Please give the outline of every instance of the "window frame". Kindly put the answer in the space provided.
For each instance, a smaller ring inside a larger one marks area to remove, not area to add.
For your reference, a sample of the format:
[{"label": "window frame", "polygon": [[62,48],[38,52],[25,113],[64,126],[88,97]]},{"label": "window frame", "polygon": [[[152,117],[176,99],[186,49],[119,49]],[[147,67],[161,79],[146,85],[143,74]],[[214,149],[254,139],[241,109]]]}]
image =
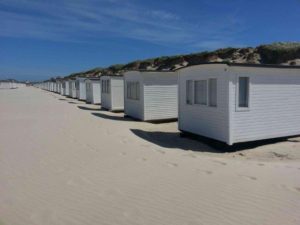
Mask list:
[{"label": "window frame", "polygon": [[140,82],[138,81],[126,81],[126,98],[129,100],[134,100],[139,101],[140,99]]},{"label": "window frame", "polygon": [[[204,79],[189,79],[185,80],[185,105],[187,105],[199,107],[208,107],[214,109],[218,108],[218,78],[216,77],[208,77]],[[205,81],[206,83],[206,104],[196,103],[195,98],[195,85],[197,81]],[[211,80],[215,80],[216,82],[216,105],[211,105],[210,102],[210,82]],[[191,103],[188,103],[188,82],[191,82],[191,84],[190,84],[192,89],[191,92]]]},{"label": "window frame", "polygon": [[[203,79],[199,80],[194,80],[193,83],[193,105],[205,107],[203,106],[209,106],[208,103],[208,79]],[[205,104],[201,103],[196,103],[196,94],[195,96],[196,88],[196,82],[204,82],[206,83],[205,87],[206,85],[206,98],[205,102],[206,100]]]},{"label": "window frame", "polygon": [[[186,80],[185,85],[186,89],[185,96],[185,104],[188,105],[194,105],[194,80]],[[191,99],[189,100],[192,102],[188,102],[188,87],[190,87],[188,84],[190,81],[191,83],[191,97],[190,95]]]},{"label": "window frame", "polygon": [[[250,111],[250,107],[251,105],[250,106],[251,101],[249,100],[251,100],[250,96],[251,88],[251,81],[250,76],[244,75],[238,75],[236,81],[236,111],[239,112],[243,112]],[[248,78],[248,91],[247,96],[248,106],[246,107],[240,107],[239,104],[239,96],[240,92],[239,94],[240,89],[239,91],[240,85],[240,78]]]},{"label": "window frame", "polygon": [[[208,96],[208,106],[213,108],[217,108],[218,106],[218,79],[216,78],[209,78],[208,81],[208,90],[207,88]],[[216,93],[215,94],[216,100],[215,105],[212,105],[211,102],[211,89],[210,85],[212,80],[215,80],[216,83],[214,84],[216,84],[215,89]]]},{"label": "window frame", "polygon": [[110,94],[110,80],[106,79],[104,79],[103,81],[102,79],[101,86],[101,93],[104,94]]}]

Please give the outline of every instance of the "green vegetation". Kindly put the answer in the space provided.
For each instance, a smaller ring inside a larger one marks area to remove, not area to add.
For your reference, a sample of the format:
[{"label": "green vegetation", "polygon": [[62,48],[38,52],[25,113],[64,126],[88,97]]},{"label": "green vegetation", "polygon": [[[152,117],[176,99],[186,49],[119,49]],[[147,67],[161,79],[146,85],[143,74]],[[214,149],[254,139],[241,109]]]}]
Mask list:
[{"label": "green vegetation", "polygon": [[290,65],[296,65],[296,63],[291,60],[300,59],[300,42],[296,43],[291,42],[289,43],[278,42],[272,44],[259,46],[255,48],[248,47],[246,48],[225,48],[214,51],[208,52],[207,51],[203,52],[184,55],[166,56],[142,60],[134,61],[124,65],[122,64],[116,64],[106,68],[95,68],[84,72],[74,73],[65,78],[72,78],[77,76],[88,77],[97,77],[103,75],[122,75],[125,71],[132,70],[173,70],[180,67],[214,62],[237,63],[262,64],[279,64],[286,63],[290,61]]},{"label": "green vegetation", "polygon": [[262,63],[267,64],[277,64],[284,63],[290,60],[299,59],[300,59],[300,43],[288,43],[278,42],[280,43],[276,43],[268,45],[262,45],[257,48],[257,50],[261,57],[262,61]]}]

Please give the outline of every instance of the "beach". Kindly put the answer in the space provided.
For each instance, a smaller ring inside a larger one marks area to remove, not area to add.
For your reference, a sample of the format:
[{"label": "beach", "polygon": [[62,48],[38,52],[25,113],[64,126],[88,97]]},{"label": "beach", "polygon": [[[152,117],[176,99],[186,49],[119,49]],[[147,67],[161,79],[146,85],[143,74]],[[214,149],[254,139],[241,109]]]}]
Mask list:
[{"label": "beach", "polygon": [[186,137],[180,137],[176,122],[162,123],[157,124],[135,121],[119,113],[108,112],[97,106],[31,87],[8,90],[0,90],[0,225],[137,225],[200,225],[204,224],[241,225],[272,225],[276,224],[295,225],[300,223],[300,136],[256,145],[250,148],[228,153],[218,150],[202,142]]}]

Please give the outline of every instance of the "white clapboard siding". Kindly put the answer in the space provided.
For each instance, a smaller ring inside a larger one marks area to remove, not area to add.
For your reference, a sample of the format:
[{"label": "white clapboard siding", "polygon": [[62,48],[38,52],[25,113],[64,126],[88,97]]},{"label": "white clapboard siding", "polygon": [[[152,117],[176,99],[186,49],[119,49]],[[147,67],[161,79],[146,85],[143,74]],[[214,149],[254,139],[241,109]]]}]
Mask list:
[{"label": "white clapboard siding", "polygon": [[[124,113],[129,116],[140,120],[144,120],[144,112],[143,108],[144,104],[143,91],[143,81],[142,77],[138,71],[131,71],[124,74]],[[139,99],[128,99],[127,96],[127,82],[139,82],[140,91],[140,95]]]},{"label": "white clapboard siding", "polygon": [[[179,129],[225,142],[229,144],[295,135],[300,135],[300,67],[294,67],[247,65],[227,64],[208,64],[189,67],[179,70]],[[199,105],[188,105],[186,102],[186,81],[189,80],[210,79],[208,78],[217,78],[217,108]],[[248,77],[250,82],[249,85],[249,108],[238,108],[238,83],[239,77]]]},{"label": "white clapboard siding", "polygon": [[[211,138],[228,143],[229,141],[228,98],[228,85],[229,81],[227,69],[228,66],[216,64],[210,64],[208,65],[204,65],[192,66],[178,71],[179,75],[179,120],[178,124],[180,130]],[[211,78],[217,78],[217,107],[212,107],[194,104],[190,105],[186,103],[186,80],[205,80]]]},{"label": "white clapboard siding", "polygon": [[0,89],[8,89],[12,88],[12,82],[3,81],[5,82],[0,82]]},{"label": "white clapboard siding", "polygon": [[70,97],[75,98],[76,98],[76,91],[75,80],[71,80],[70,83]]},{"label": "white clapboard siding", "polygon": [[64,93],[62,93],[66,96],[69,96],[69,89],[70,91],[69,86],[69,82],[68,81],[64,81],[65,84]]},{"label": "white clapboard siding", "polygon": [[109,93],[107,93],[101,92],[101,107],[111,111],[119,111],[124,110],[124,82],[123,77],[119,76],[103,76],[100,78],[101,82],[105,80],[109,80]]},{"label": "white clapboard siding", "polygon": [[123,77],[112,77],[111,80],[110,84],[111,86],[111,90],[112,106],[111,110],[124,110],[124,82]]},{"label": "white clapboard siding", "polygon": [[101,96],[101,107],[106,109],[111,110],[112,107],[111,102],[112,104],[111,99],[111,98],[110,94],[104,93],[102,93]]},{"label": "white clapboard siding", "polygon": [[77,77],[76,80],[76,98],[80,100],[86,100],[86,88],[85,79],[87,78],[81,77]]},{"label": "white clapboard siding", "polygon": [[[300,69],[247,67],[232,67],[232,81],[234,90],[231,93],[230,100],[231,98],[232,120],[231,133],[233,143],[240,142],[288,136],[300,134]],[[242,111],[238,110],[237,105],[237,86],[238,76],[246,76],[250,78],[250,95],[249,100],[250,104],[248,110]]]},{"label": "white clapboard siding", "polygon": [[69,82],[69,95],[67,96],[72,97],[72,80],[69,80],[68,84]]},{"label": "white clapboard siding", "polygon": [[140,120],[149,121],[159,120],[174,119],[178,118],[178,92],[177,73],[173,72],[149,71],[131,71],[126,73],[125,74],[125,85],[129,81],[139,82],[140,88],[140,95],[138,100],[127,99],[127,88],[125,88],[125,114]]},{"label": "white clapboard siding", "polygon": [[96,81],[98,82],[93,82],[92,85],[92,104],[101,104],[101,89],[100,80]]},{"label": "white clapboard siding", "polygon": [[177,73],[173,72],[150,72],[148,73],[143,73],[144,87],[144,116],[145,120],[157,120],[174,119],[178,118],[178,77]]},{"label": "white clapboard siding", "polygon": [[86,84],[86,102],[93,104],[100,104],[101,102],[101,90],[100,79],[87,79],[85,80]]}]

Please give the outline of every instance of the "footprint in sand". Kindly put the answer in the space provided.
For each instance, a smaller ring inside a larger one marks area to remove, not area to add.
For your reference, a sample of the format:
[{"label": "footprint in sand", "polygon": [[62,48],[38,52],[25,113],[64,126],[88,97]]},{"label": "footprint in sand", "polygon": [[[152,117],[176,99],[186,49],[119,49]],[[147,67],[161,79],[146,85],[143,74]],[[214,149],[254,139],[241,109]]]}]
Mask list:
[{"label": "footprint in sand", "polygon": [[264,166],[266,164],[261,163],[256,164],[259,166]]},{"label": "footprint in sand", "polygon": [[156,151],[162,154],[166,154],[166,152],[162,150],[158,149],[156,149]]},{"label": "footprint in sand", "polygon": [[220,161],[214,160],[213,162],[226,166],[224,165],[227,165],[227,163]]},{"label": "footprint in sand", "polygon": [[213,173],[213,172],[209,170],[197,170],[200,171],[202,173],[204,173],[208,175],[214,174]]},{"label": "footprint in sand", "polygon": [[92,146],[88,144],[84,145],[88,148],[88,150],[97,152],[97,150]]},{"label": "footprint in sand", "polygon": [[139,146],[149,148],[151,146],[149,145],[143,144]]},{"label": "footprint in sand", "polygon": [[295,190],[299,192],[300,192],[300,187],[295,187]]},{"label": "footprint in sand", "polygon": [[196,158],[198,157],[194,154],[191,153],[189,154],[182,155],[186,157]]},{"label": "footprint in sand", "polygon": [[76,186],[76,183],[71,179],[67,181],[67,185],[74,186]]},{"label": "footprint in sand", "polygon": [[120,142],[124,144],[127,144],[128,143],[127,139],[122,139]]},{"label": "footprint in sand", "polygon": [[178,167],[178,164],[174,163],[168,163],[166,164],[170,167]]},{"label": "footprint in sand", "polygon": [[122,156],[126,156],[128,154],[125,152],[121,152],[120,155]]},{"label": "footprint in sand", "polygon": [[240,176],[251,180],[257,180],[257,178],[253,176],[242,175],[238,175]]},{"label": "footprint in sand", "polygon": [[286,186],[285,184],[281,184],[280,187],[286,190],[291,191],[295,191],[300,192],[300,187],[294,187],[294,188]]},{"label": "footprint in sand", "polygon": [[138,161],[144,162],[148,160],[145,158],[140,158]]}]

